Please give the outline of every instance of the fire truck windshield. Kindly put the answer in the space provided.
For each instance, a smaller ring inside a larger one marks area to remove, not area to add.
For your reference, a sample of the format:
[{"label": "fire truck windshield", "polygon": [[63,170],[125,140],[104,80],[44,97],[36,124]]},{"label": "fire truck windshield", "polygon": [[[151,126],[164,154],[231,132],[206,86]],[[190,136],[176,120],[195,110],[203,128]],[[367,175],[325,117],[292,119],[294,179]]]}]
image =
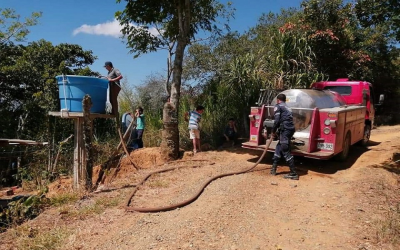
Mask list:
[{"label": "fire truck windshield", "polygon": [[342,95],[351,95],[352,91],[352,87],[350,86],[328,86],[324,87],[325,90],[329,90],[334,91]]}]

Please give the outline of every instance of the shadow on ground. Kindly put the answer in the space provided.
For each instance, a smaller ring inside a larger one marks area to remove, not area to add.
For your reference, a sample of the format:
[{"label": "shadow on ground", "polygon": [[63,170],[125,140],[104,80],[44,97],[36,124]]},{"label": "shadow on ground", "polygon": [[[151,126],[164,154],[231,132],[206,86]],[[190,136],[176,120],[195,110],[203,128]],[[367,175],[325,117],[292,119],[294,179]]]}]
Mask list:
[{"label": "shadow on ground", "polygon": [[[377,146],[381,144],[381,142],[369,141],[367,147],[355,145],[351,146],[348,158],[344,161],[339,161],[334,157],[328,160],[321,160],[302,157],[297,156],[295,159],[296,168],[298,169],[299,175],[307,175],[309,170],[320,174],[329,175],[337,173],[339,171],[345,170],[351,167],[357,160],[361,155],[370,150],[369,147]],[[232,150],[233,153],[254,155],[257,156],[248,160],[250,162],[257,162],[263,151],[246,149],[242,148],[239,150]],[[272,165],[272,159],[273,153],[267,152],[264,158],[259,164],[263,164]],[[396,173],[400,172],[400,168],[393,168],[391,167],[389,171]],[[288,166],[282,159],[279,166]],[[286,172],[285,169],[283,173],[288,172],[288,168]]]}]

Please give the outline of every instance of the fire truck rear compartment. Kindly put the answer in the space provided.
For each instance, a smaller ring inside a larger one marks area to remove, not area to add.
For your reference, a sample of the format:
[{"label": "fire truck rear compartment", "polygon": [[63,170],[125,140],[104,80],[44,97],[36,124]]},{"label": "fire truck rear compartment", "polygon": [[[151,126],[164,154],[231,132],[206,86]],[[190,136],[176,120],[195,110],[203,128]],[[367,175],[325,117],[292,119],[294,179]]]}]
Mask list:
[{"label": "fire truck rear compartment", "polygon": [[[296,131],[293,137],[292,144],[292,154],[304,156],[309,158],[328,159],[342,151],[344,138],[348,131],[351,135],[351,145],[362,138],[361,133],[363,132],[365,107],[355,106],[346,106],[342,98],[335,93],[328,91],[305,89],[292,89],[281,92],[287,96],[287,105],[292,111]],[[274,106],[276,103],[276,97],[269,106],[257,107],[252,108],[250,127],[250,141],[242,144],[246,148],[264,150],[265,140],[269,138],[274,120]],[[271,143],[268,151],[274,151],[278,140]]]}]

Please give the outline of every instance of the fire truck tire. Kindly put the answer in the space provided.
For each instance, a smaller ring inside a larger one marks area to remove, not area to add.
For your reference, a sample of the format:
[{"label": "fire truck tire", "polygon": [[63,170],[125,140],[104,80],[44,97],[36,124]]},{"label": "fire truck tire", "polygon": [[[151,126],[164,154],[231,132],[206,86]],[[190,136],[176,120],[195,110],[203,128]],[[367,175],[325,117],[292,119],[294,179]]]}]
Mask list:
[{"label": "fire truck tire", "polygon": [[345,161],[347,158],[349,153],[351,142],[351,137],[350,132],[347,132],[346,136],[344,141],[343,148],[342,152],[337,155],[337,159],[340,161]]},{"label": "fire truck tire", "polygon": [[366,146],[368,143],[370,138],[371,132],[371,125],[367,124],[366,124],[364,128],[364,134],[363,139],[358,142],[358,145],[362,146]]}]

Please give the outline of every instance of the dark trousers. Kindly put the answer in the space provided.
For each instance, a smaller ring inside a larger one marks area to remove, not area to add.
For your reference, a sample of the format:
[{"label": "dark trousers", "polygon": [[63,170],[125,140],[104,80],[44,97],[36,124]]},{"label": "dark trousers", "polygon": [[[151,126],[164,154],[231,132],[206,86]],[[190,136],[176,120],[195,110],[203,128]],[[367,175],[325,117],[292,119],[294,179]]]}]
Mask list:
[{"label": "dark trousers", "polygon": [[127,142],[128,151],[132,151],[138,148],[137,139],[137,131],[138,130],[134,129],[131,131],[131,135],[130,135],[128,143]]},{"label": "dark trousers", "polygon": [[280,132],[279,141],[275,149],[273,160],[277,163],[280,159],[282,155],[286,162],[290,164],[293,160],[293,156],[291,154],[290,145],[290,141],[295,131],[293,130],[284,130]]},{"label": "dark trousers", "polygon": [[143,140],[142,138],[144,130],[142,129],[137,129],[137,142],[138,148],[143,148]]},{"label": "dark trousers", "polygon": [[[233,146],[237,144],[237,137],[235,136],[228,136],[229,140],[229,145]],[[227,141],[225,136],[221,136],[220,139],[218,146],[221,147],[228,144],[228,141]]]},{"label": "dark trousers", "polygon": [[115,83],[114,82],[110,82],[110,100],[112,107],[112,114],[115,115],[119,120],[118,106],[118,102],[117,98],[119,93],[121,89],[122,88]]}]

